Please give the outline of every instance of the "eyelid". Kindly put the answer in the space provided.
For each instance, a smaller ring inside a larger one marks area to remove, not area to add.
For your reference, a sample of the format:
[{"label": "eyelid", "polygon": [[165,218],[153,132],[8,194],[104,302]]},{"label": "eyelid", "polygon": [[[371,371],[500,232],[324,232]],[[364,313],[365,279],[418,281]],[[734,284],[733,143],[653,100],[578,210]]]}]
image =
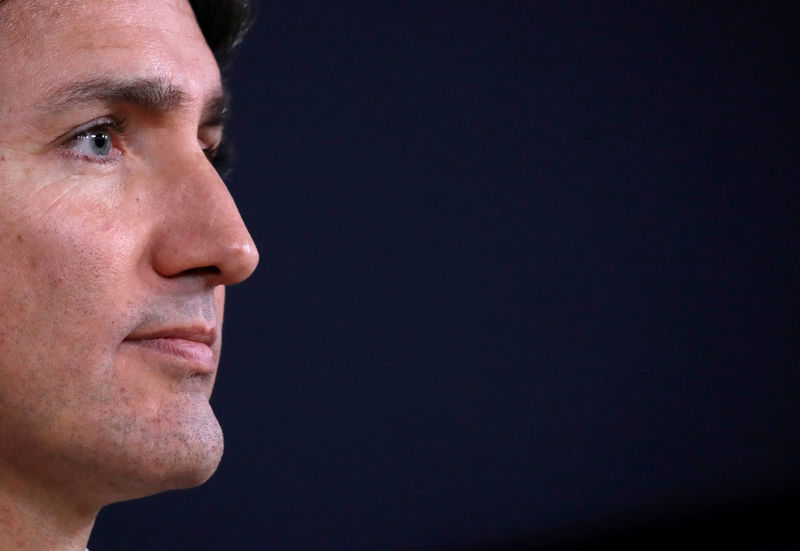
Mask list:
[{"label": "eyelid", "polygon": [[201,125],[198,129],[197,133],[198,141],[202,144],[204,149],[216,149],[223,140],[224,134],[224,127],[220,124],[215,124],[211,125]]},{"label": "eyelid", "polygon": [[102,116],[72,129],[58,137],[55,141],[64,144],[72,140],[81,135],[93,130],[110,130],[117,135],[121,135],[125,133],[127,126],[127,121],[121,118],[110,116]]},{"label": "eyelid", "polygon": [[127,127],[127,120],[110,116],[104,116],[90,121],[70,130],[55,141],[59,144],[59,148],[67,152],[71,152],[71,156],[81,159],[102,162],[109,162],[117,155],[102,156],[91,156],[73,151],[69,146],[74,143],[80,137],[93,132],[105,132],[109,134],[112,140],[112,147],[117,150],[117,154],[121,153],[119,150],[119,138],[124,135]]}]

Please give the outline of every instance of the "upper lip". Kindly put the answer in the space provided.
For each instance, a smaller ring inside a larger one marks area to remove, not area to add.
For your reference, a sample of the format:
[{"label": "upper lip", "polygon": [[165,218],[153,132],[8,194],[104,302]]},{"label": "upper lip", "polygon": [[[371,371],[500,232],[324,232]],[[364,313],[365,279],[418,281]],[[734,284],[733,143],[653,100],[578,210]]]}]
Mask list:
[{"label": "upper lip", "polygon": [[213,345],[217,337],[217,331],[215,327],[205,324],[198,324],[194,325],[181,325],[153,328],[143,328],[135,330],[127,336],[125,340],[131,341],[157,339],[179,339],[193,341],[205,344],[209,346]]}]

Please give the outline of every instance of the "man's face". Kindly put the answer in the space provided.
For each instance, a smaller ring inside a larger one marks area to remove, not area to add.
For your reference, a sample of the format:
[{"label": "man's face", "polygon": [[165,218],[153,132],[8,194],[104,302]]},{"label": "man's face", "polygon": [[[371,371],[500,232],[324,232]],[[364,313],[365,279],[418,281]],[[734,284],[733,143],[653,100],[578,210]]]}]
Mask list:
[{"label": "man's face", "polygon": [[221,139],[220,114],[223,97],[218,69],[186,0],[61,0],[7,0],[0,7],[0,309],[0,484],[62,485],[65,493],[92,490],[86,500],[111,501],[202,482],[215,470],[222,451],[222,434],[208,403],[219,359],[224,287],[247,278],[258,263],[257,252],[229,194],[205,155]]}]

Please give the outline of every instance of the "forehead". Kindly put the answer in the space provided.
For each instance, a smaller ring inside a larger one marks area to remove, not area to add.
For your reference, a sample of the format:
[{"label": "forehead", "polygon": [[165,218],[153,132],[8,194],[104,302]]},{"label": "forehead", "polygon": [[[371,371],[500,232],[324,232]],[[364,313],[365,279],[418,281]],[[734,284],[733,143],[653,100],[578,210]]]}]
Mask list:
[{"label": "forehead", "polygon": [[8,100],[31,103],[70,82],[107,78],[156,79],[170,83],[185,91],[189,97],[201,99],[211,90],[219,89],[220,76],[216,63],[197,24],[188,0],[5,0],[0,2],[0,82],[0,95],[8,108]]}]

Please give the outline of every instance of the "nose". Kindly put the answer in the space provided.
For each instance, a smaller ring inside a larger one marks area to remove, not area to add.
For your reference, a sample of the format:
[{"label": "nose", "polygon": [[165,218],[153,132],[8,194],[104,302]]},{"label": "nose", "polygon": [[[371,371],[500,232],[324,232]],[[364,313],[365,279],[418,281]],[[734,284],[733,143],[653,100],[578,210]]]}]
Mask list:
[{"label": "nose", "polygon": [[159,179],[165,184],[158,186],[157,205],[162,213],[161,222],[151,241],[151,259],[154,270],[163,277],[173,277],[185,274],[201,274],[210,286],[235,284],[244,280],[252,274],[258,262],[259,256],[255,245],[226,186],[202,152],[191,152],[180,162],[173,156]]}]

